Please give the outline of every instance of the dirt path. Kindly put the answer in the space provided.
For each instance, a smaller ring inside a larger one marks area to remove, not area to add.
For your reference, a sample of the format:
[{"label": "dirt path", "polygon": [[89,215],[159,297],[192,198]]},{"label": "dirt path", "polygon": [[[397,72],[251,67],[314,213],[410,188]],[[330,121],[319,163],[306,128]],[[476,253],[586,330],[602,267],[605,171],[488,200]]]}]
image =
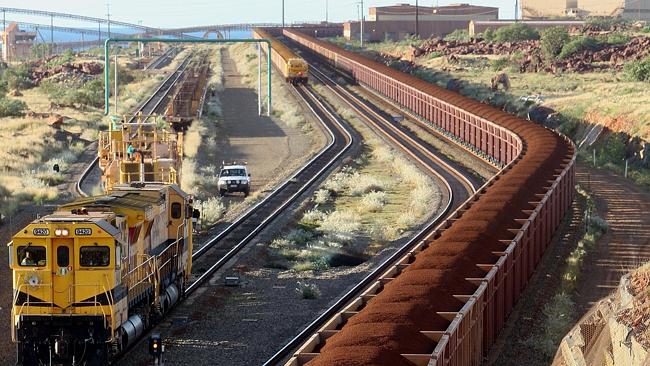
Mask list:
[{"label": "dirt path", "polygon": [[257,115],[257,95],[254,90],[243,84],[242,79],[243,75],[238,72],[235,63],[229,54],[229,50],[225,49],[222,54],[225,90],[218,94],[222,107],[222,121],[216,143],[217,147],[209,154],[203,154],[199,150],[198,161],[201,165],[211,164],[218,166],[224,161],[246,161],[252,176],[252,192],[258,191],[295,168],[292,163],[296,161],[301,161],[311,153],[312,147],[308,137],[302,132],[270,117]]},{"label": "dirt path", "polygon": [[617,287],[621,276],[641,264],[650,260],[650,193],[640,188],[627,179],[603,170],[598,170],[579,164],[577,171],[578,182],[592,195],[596,203],[598,214],[608,222],[609,230],[598,242],[596,247],[586,258],[583,271],[587,274],[578,285],[578,292],[575,299],[580,317],[596,302],[607,295]]}]

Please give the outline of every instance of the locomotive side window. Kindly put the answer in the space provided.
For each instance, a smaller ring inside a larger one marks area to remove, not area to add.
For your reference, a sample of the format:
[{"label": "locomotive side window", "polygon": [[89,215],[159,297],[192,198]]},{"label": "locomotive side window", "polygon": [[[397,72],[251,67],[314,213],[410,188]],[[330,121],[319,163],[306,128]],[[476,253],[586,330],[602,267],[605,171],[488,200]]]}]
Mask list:
[{"label": "locomotive side window", "polygon": [[86,267],[107,267],[110,262],[110,248],[107,246],[84,246],[80,248],[80,255],[79,262],[81,266]]},{"label": "locomotive side window", "polygon": [[171,215],[173,219],[177,219],[181,218],[182,212],[182,206],[180,203],[176,202],[173,202],[171,206]]},{"label": "locomotive side window", "polygon": [[60,267],[67,267],[69,264],[69,248],[67,247],[62,246],[57,248],[57,265]]},{"label": "locomotive side window", "polygon": [[18,262],[20,266],[29,267],[42,267],[46,265],[46,248],[43,246],[19,246],[17,249],[17,254]]}]

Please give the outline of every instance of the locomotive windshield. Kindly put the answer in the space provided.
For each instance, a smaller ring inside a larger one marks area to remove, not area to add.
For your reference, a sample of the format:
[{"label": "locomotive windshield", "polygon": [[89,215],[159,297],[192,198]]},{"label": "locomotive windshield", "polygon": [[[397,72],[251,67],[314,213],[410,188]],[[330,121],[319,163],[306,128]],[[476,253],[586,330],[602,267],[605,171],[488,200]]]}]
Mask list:
[{"label": "locomotive windshield", "polygon": [[41,267],[46,265],[46,248],[43,246],[20,246],[17,248],[18,262],[20,266],[31,267]]},{"label": "locomotive windshield", "polygon": [[109,265],[110,259],[110,251],[109,247],[105,246],[85,246],[80,248],[80,265],[86,267],[105,267]]}]

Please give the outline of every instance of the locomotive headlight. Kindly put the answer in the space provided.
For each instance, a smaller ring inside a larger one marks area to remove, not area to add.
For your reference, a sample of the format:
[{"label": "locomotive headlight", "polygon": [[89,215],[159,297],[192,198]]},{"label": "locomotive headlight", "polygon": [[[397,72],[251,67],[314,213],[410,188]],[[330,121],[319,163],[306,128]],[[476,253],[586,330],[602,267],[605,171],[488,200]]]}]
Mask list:
[{"label": "locomotive headlight", "polygon": [[61,236],[62,234],[62,229],[56,229],[55,231],[55,235],[57,236]]},{"label": "locomotive headlight", "polygon": [[67,229],[62,229],[62,236],[68,236],[69,234],[69,230]]}]

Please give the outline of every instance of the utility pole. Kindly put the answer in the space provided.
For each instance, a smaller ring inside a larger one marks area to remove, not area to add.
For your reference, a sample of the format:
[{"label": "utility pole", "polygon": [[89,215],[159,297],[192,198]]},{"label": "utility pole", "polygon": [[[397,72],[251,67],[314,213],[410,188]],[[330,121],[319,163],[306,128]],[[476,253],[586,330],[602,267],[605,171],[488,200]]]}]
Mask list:
[{"label": "utility pole", "polygon": [[418,39],[419,37],[419,7],[418,0],[416,0],[415,11],[415,35]]},{"label": "utility pole", "polygon": [[108,38],[112,37],[111,36],[110,25],[110,5],[108,2],[106,5],[107,11],[107,15],[106,13],[107,19],[107,23]]},{"label": "utility pole", "polygon": [[114,95],[115,103],[115,115],[118,115],[118,53],[118,49],[116,49],[115,54],[115,59],[114,64],[115,64],[114,68],[115,72],[114,91],[115,97]]},{"label": "utility pole", "polygon": [[282,28],[286,27],[285,26],[285,2],[286,1],[282,0]]},{"label": "utility pole", "polygon": [[519,20],[518,19],[518,11],[519,7],[518,0],[515,0],[515,21]]},{"label": "utility pole", "polygon": [[52,55],[54,51],[54,36],[53,19],[53,15],[51,15],[51,46],[50,55]]},{"label": "utility pole", "polygon": [[98,44],[102,45],[101,44],[101,22],[98,22]]},{"label": "utility pole", "polygon": [[325,19],[326,25],[328,22],[328,4],[329,0],[326,0],[326,6]]},{"label": "utility pole", "polygon": [[363,0],[361,0],[361,14],[360,33],[360,46],[363,47],[364,41],[364,19],[365,15],[364,10]]}]

